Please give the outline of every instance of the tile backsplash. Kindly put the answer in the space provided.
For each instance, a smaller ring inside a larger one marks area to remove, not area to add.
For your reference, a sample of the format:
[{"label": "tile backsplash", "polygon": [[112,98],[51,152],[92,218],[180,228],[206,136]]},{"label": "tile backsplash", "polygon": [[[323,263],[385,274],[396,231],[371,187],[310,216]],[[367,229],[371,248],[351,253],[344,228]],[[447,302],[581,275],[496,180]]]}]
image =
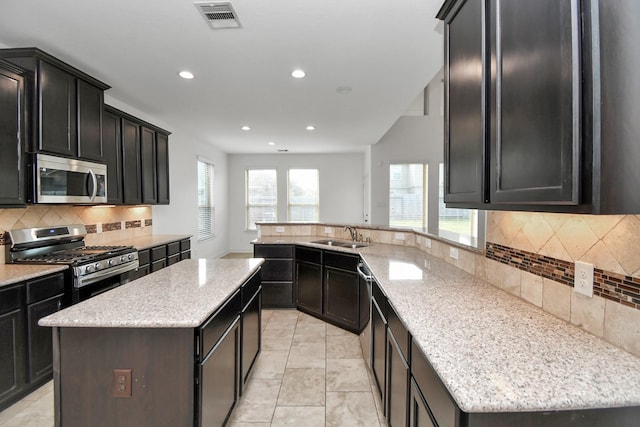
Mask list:
[{"label": "tile backsplash", "polygon": [[[5,243],[5,231],[24,228],[57,226],[75,224],[85,224],[88,234],[85,241],[90,245],[99,245],[105,243],[152,233],[152,208],[148,206],[89,207],[83,206],[52,205],[31,205],[24,208],[0,209],[0,245]],[[0,256],[0,263],[4,263],[4,256]]]}]

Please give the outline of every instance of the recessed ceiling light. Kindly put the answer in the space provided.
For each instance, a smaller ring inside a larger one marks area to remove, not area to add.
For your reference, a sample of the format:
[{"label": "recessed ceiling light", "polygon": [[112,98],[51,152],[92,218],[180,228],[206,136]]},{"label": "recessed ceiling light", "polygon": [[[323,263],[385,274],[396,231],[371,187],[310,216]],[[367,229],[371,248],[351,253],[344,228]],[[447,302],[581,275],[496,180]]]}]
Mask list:
[{"label": "recessed ceiling light", "polygon": [[306,74],[303,70],[299,69],[295,69],[297,70],[292,71],[291,76],[292,74],[292,77],[300,79],[300,78],[304,78],[306,75]]},{"label": "recessed ceiling light", "polygon": [[268,145],[272,146],[275,145],[275,142],[270,141],[269,143],[268,141]]},{"label": "recessed ceiling light", "polygon": [[336,88],[336,92],[339,94],[347,94],[351,92],[352,90],[353,89],[349,86],[340,86]]},{"label": "recessed ceiling light", "polygon": [[311,131],[315,130],[315,126],[311,125],[310,125],[306,127],[306,130]]},{"label": "recessed ceiling light", "polygon": [[178,75],[184,79],[192,79],[194,78],[194,74],[188,71],[185,70],[178,73]]},{"label": "recessed ceiling light", "polygon": [[244,131],[249,131],[251,128],[249,126],[245,125],[240,128]]}]

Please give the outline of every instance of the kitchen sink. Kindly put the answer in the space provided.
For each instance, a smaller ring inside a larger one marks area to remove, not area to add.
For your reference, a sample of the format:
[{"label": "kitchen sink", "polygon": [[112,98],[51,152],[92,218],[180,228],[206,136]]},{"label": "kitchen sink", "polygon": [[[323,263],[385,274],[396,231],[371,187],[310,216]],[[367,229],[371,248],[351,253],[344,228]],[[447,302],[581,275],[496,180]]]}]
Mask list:
[{"label": "kitchen sink", "polygon": [[356,249],[369,246],[368,244],[359,242],[345,241],[328,239],[319,240],[313,241],[310,243],[320,244],[329,246],[333,246]]}]

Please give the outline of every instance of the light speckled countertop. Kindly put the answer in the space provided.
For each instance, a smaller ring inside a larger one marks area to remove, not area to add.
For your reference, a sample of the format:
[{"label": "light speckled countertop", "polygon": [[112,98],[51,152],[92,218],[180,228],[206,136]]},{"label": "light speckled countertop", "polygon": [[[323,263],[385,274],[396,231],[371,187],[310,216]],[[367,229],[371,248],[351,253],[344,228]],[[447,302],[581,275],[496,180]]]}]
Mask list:
[{"label": "light speckled countertop", "polygon": [[23,281],[43,276],[61,271],[65,271],[68,267],[65,265],[34,265],[0,264],[0,287],[9,285]]},{"label": "light speckled countertop", "polygon": [[115,327],[138,328],[191,328],[199,326],[258,269],[265,260],[258,259],[213,259],[209,260],[199,259],[184,260],[173,265],[55,313],[40,320],[39,324],[43,326],[72,327]]},{"label": "light speckled countertop", "polygon": [[117,240],[108,243],[113,245],[132,246],[138,250],[142,250],[172,242],[190,238],[192,235],[154,235],[143,236],[121,240]]},{"label": "light speckled countertop", "polygon": [[[313,244],[311,246],[360,254],[371,270],[397,313],[461,409],[468,413],[562,410],[630,406],[640,406],[640,359],[528,303],[490,285],[440,260],[413,248],[379,244],[356,250]],[[308,243],[320,237],[259,238],[255,243]]]}]

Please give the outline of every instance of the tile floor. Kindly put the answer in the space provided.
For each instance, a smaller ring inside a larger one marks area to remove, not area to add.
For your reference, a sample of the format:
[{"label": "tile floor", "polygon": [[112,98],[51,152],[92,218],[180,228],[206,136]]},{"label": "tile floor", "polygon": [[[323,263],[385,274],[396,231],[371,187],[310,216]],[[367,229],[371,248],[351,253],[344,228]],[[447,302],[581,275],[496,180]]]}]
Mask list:
[{"label": "tile floor", "polygon": [[[361,426],[385,426],[385,420],[380,410],[380,404],[373,390],[372,380],[362,355],[358,336],[294,310],[263,310],[263,336],[262,351],[257,360],[243,396],[236,405],[228,425],[234,427],[303,426],[309,427],[336,426],[342,427]],[[53,427],[53,392],[52,383],[48,383],[11,407],[0,413],[0,427]]]}]

